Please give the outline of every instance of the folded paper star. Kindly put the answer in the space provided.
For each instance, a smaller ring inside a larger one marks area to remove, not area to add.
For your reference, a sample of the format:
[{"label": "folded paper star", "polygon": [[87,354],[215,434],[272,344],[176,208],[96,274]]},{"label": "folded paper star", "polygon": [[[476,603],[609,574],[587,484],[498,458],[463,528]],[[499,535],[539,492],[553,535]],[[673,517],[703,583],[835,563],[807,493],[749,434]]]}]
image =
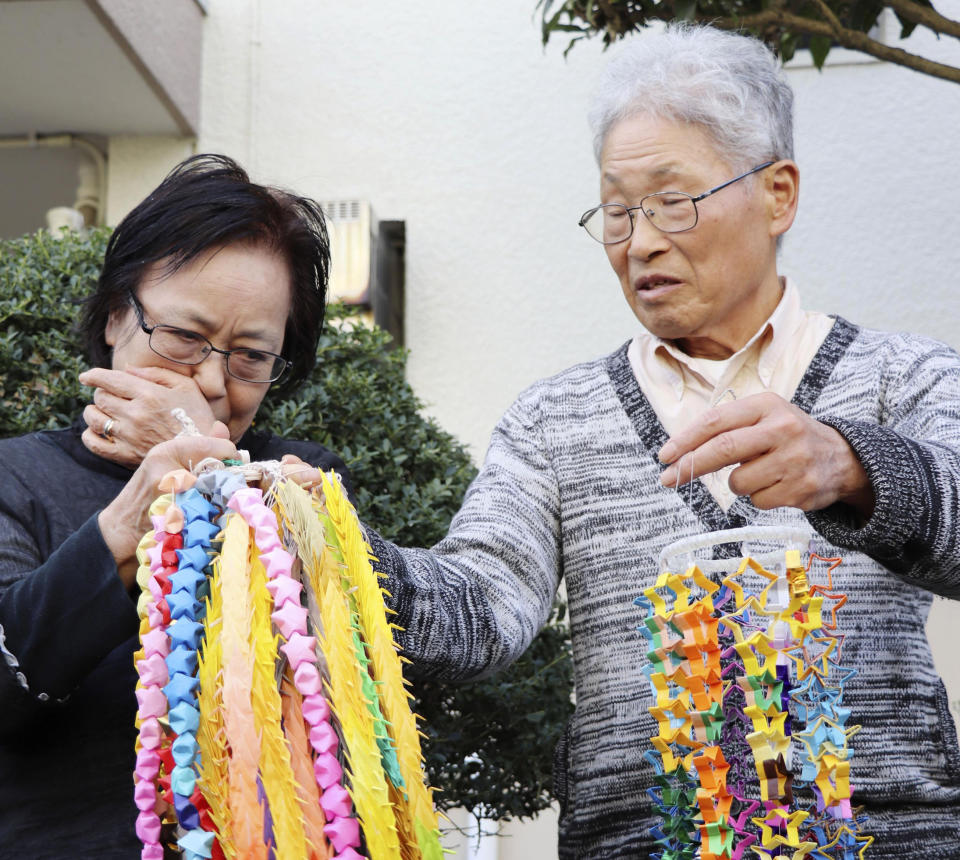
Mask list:
[{"label": "folded paper star", "polygon": [[195,650],[199,647],[203,634],[203,627],[202,623],[183,617],[178,619],[167,628],[171,646],[176,647],[182,646]]},{"label": "folded paper star", "polygon": [[155,652],[136,663],[141,682],[145,686],[162,686],[167,683],[169,676],[168,668],[162,655]]},{"label": "folded paper star", "polygon": [[336,800],[327,801],[328,794],[335,793],[338,787],[345,797],[347,793],[340,787],[335,785],[328,789],[321,798],[321,804],[326,814],[332,819],[324,828],[324,832],[330,839],[335,851],[340,852],[354,845],[359,844],[359,823],[356,818],[349,817],[350,800],[348,796],[344,801],[338,792]]},{"label": "folded paper star", "polygon": [[[324,724],[330,717],[330,710],[325,698],[319,694],[305,696],[303,700],[302,712],[305,722],[312,727]],[[315,746],[318,750],[322,748]]]},{"label": "folded paper star", "polygon": [[314,749],[319,753],[333,753],[337,748],[339,742],[335,731],[329,722],[324,721],[319,723],[311,728],[310,733],[310,742]]},{"label": "folded paper star", "polygon": [[153,629],[141,637],[141,641],[146,655],[157,654],[164,656],[169,653],[170,647],[169,637],[162,629]]},{"label": "folded paper star", "polygon": [[194,598],[192,593],[185,591],[175,591],[166,596],[166,602],[170,609],[170,614],[172,619],[179,619],[184,618],[195,621],[202,616],[202,604]]},{"label": "folded paper star", "polygon": [[183,551],[181,549],[180,563],[178,571],[170,576],[169,580],[173,592],[183,591],[191,593],[195,593],[200,584],[206,582],[206,576],[199,570],[189,565],[183,563],[182,556]]},{"label": "folded paper star", "polygon": [[206,549],[202,546],[190,546],[177,551],[177,555],[180,568],[186,567],[190,567],[198,571],[202,571],[209,565],[210,557]]},{"label": "folded paper star", "polygon": [[817,637],[811,634],[806,636],[801,643],[785,650],[788,657],[794,662],[798,679],[803,680],[812,672],[818,675],[821,679],[827,677],[829,672],[828,659],[831,652],[837,644],[836,638],[828,635]]},{"label": "folded paper star", "polygon": [[186,548],[206,546],[218,534],[220,530],[219,526],[204,519],[197,519],[187,523],[183,530],[184,540]]},{"label": "folded paper star", "polygon": [[316,638],[295,632],[281,648],[294,671],[303,663],[315,664],[316,658]]},{"label": "folded paper star", "polygon": [[311,662],[302,662],[296,669],[294,675],[295,683],[298,690],[305,695],[316,694],[320,693],[322,689],[322,680],[315,664]]},{"label": "folded paper star", "polygon": [[294,559],[292,555],[284,550],[278,545],[266,552],[261,553],[260,559],[266,568],[268,576],[278,578],[283,577],[289,579],[292,565]]},{"label": "folded paper star", "polygon": [[198,687],[199,683],[198,679],[182,673],[176,673],[171,678],[167,685],[163,686],[163,691],[171,707],[173,707],[182,702],[192,702],[195,698],[196,691]]},{"label": "folded paper star", "polygon": [[178,534],[182,531],[185,521],[184,515],[181,509],[175,505],[171,505],[167,510],[163,517],[163,530],[169,534]]},{"label": "folded paper star", "polygon": [[334,754],[328,752],[319,754],[314,762],[314,770],[318,785],[325,790],[342,779],[343,771],[341,766],[337,758]]},{"label": "folded paper star", "polygon": [[171,788],[175,795],[189,796],[194,790],[196,783],[196,774],[192,767],[184,767],[177,765],[173,770],[171,776]]},{"label": "folded paper star", "polygon": [[142,719],[161,716],[167,712],[167,701],[164,696],[163,690],[155,685],[150,687],[138,688],[135,692],[138,703],[138,715]]},{"label": "folded paper star", "polygon": [[[300,606],[302,587],[301,583],[288,575],[280,574],[267,582],[266,587],[273,598],[274,606],[279,607],[286,603],[291,601]],[[261,561],[265,563],[265,557],[261,555]],[[268,565],[268,575],[271,573]]]},{"label": "folded paper star", "polygon": [[199,726],[199,713],[195,705],[188,700],[179,703],[170,709],[168,717],[171,730],[178,734],[183,734],[188,733],[195,734]]},{"label": "folded paper star", "polygon": [[195,674],[197,669],[198,661],[197,651],[189,648],[177,647],[172,650],[166,659],[165,664],[170,676],[176,673],[178,673],[190,676]]},{"label": "folded paper star", "polygon": [[251,516],[254,509],[262,505],[262,493],[259,489],[250,487],[245,487],[233,493],[227,505],[230,509],[240,513],[247,520],[248,512]]},{"label": "folded paper star", "polygon": [[271,619],[285,639],[289,639],[294,632],[306,631],[306,620],[308,612],[306,608],[292,602],[288,602],[271,614]]},{"label": "folded paper star", "polygon": [[187,523],[199,520],[209,520],[217,511],[216,507],[206,500],[202,494],[194,487],[182,493],[175,494],[175,504],[182,510]]}]

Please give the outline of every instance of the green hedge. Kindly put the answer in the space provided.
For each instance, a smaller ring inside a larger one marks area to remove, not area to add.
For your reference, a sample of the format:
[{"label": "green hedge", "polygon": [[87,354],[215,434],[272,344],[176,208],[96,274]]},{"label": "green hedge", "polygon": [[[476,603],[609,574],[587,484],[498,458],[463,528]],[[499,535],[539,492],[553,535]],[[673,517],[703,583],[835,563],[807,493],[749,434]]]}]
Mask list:
[{"label": "green hedge", "polygon": [[[352,472],[361,517],[389,539],[407,546],[430,546],[443,536],[475,471],[466,449],[421,412],[421,404],[405,379],[406,352],[391,349],[388,334],[343,321],[344,308],[330,308],[334,325],[327,326],[319,344],[317,370],[293,397],[267,396],[256,425],[289,437],[316,440],[340,454]],[[463,806],[496,820],[530,816],[549,804],[552,749],[571,710],[572,668],[562,605],[522,659],[492,680],[457,686],[422,682],[414,686],[428,741],[425,752],[430,779],[440,790],[436,798],[441,809]],[[101,229],[86,236],[67,234],[57,240],[44,233],[0,243],[0,437],[69,424],[88,400],[76,377],[85,366],[83,345],[74,328],[83,298],[93,290],[109,232]]]}]

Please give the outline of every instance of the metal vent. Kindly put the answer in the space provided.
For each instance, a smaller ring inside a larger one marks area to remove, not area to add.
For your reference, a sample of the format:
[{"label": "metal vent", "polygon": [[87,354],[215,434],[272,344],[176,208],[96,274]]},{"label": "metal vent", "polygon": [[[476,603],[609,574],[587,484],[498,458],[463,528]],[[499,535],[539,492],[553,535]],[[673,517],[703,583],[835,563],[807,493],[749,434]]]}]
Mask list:
[{"label": "metal vent", "polygon": [[320,204],[327,218],[331,247],[331,273],[328,292],[330,300],[337,300],[370,308],[371,264],[374,253],[374,236],[375,224],[370,204],[365,201],[354,199],[323,201]]},{"label": "metal vent", "polygon": [[361,211],[365,208],[369,209],[369,204],[359,200],[354,199],[352,200],[345,200],[325,201],[320,204],[326,216],[333,221],[355,221],[361,219]]}]

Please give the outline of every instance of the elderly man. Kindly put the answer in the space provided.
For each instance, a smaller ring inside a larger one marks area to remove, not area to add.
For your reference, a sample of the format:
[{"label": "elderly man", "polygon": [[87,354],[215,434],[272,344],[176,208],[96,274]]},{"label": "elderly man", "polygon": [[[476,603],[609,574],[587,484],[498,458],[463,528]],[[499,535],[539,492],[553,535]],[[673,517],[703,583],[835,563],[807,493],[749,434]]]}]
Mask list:
[{"label": "elderly man", "polygon": [[602,80],[592,116],[601,176],[601,204],[583,215],[581,225],[603,246],[641,331],[618,351],[537,383],[522,393],[497,426],[484,464],[445,540],[430,550],[399,549],[371,536],[403,629],[402,643],[422,671],[451,680],[492,672],[521,654],[544,621],[562,576],[568,594],[576,677],[576,711],[558,751],[556,780],[561,800],[561,857],[644,857],[653,848],[652,767],[642,756],[655,732],[634,597],[655,581],[659,551],[680,537],[746,525],[812,525],[818,554],[844,556],[833,585],[846,593],[844,662],[856,669],[843,702],[862,726],[853,762],[854,802],[865,805],[874,858],[960,857],[960,753],[943,686],[933,668],[923,626],[934,593],[960,597],[960,360],[948,347],[919,337],[870,331],[838,318],[802,311],[796,287],[777,274],[777,244],[797,213],[799,171],[792,158],[792,94],[773,56],[755,40],[703,28],[683,28],[637,38],[611,63]]}]

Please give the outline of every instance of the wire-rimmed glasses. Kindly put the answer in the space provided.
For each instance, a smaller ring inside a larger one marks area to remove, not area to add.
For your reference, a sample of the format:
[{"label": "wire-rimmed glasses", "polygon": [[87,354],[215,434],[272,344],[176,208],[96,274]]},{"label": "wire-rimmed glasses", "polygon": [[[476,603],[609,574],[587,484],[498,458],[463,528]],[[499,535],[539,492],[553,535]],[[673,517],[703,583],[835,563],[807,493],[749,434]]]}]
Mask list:
[{"label": "wire-rimmed glasses", "polygon": [[628,240],[632,235],[637,211],[641,211],[650,223],[662,232],[669,233],[683,232],[694,228],[698,221],[697,203],[725,188],[775,163],[769,160],[736,177],[697,196],[683,192],[673,191],[656,192],[641,199],[638,206],[630,207],[617,203],[603,204],[587,211],[581,217],[579,223],[593,239],[605,245],[616,244]]},{"label": "wire-rimmed glasses", "polygon": [[270,383],[279,379],[292,363],[279,355],[267,351],[244,347],[226,350],[215,347],[207,338],[197,332],[165,324],[147,325],[144,318],[144,310],[137,298],[131,292],[130,299],[136,313],[140,327],[148,335],[150,349],[160,356],[175,363],[186,365],[198,365],[215,352],[225,356],[227,373],[235,378],[252,383]]}]

